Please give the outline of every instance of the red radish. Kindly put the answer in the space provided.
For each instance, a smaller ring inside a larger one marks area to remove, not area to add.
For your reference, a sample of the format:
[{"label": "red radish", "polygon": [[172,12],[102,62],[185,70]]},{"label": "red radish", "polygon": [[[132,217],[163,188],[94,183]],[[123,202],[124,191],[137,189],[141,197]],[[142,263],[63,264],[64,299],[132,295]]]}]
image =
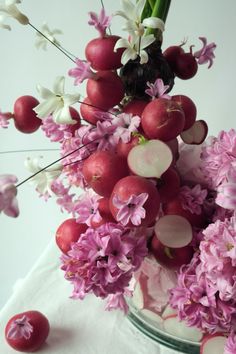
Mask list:
[{"label": "red radish", "polygon": [[128,113],[130,113],[134,115],[134,116],[137,115],[141,117],[143,111],[146,106],[147,106],[148,102],[143,100],[133,99],[128,104],[124,106],[123,111],[123,112]]},{"label": "red radish", "polygon": [[96,223],[92,219],[91,224],[91,226],[94,228],[98,227],[103,224],[107,222],[115,222],[115,220],[112,215],[110,210],[109,203],[109,198],[102,198],[98,200],[98,210],[101,217],[101,221]]},{"label": "red radish", "polygon": [[137,134],[136,136],[132,136],[129,142],[127,143],[125,143],[121,140],[120,139],[116,147],[116,151],[118,155],[123,156],[127,158],[127,157],[129,153],[133,147],[139,144],[140,137]]},{"label": "red radish", "polygon": [[8,344],[14,349],[21,352],[33,352],[39,349],[47,339],[49,333],[50,327],[48,319],[39,311],[25,311],[27,312],[20,313],[12,317],[8,322],[5,328],[5,337]]},{"label": "red radish", "polygon": [[172,152],[173,158],[173,163],[174,163],[178,160],[179,156],[179,143],[177,138],[175,138],[171,140],[165,142],[170,148]]},{"label": "red radish", "polygon": [[176,215],[164,215],[163,217],[159,218],[155,225],[154,230],[155,228],[155,233],[160,242],[165,246],[173,248],[181,248],[188,245],[192,241],[193,235],[192,227],[188,220],[182,216]]},{"label": "red radish", "polygon": [[[117,209],[113,203],[114,196],[117,196],[121,201],[125,202],[133,195],[137,196],[143,193],[148,193],[148,198],[142,207],[145,209],[146,215],[142,220],[140,226],[148,226],[153,224],[156,218],[159,211],[160,201],[159,194],[154,184],[150,181],[142,177],[138,176],[128,176],[119,180],[114,187],[110,199],[110,209],[113,216],[117,221],[117,215],[119,210]],[[134,225],[130,222],[128,226]]]},{"label": "red radish", "polygon": [[95,78],[88,79],[87,84],[86,91],[87,89],[87,95],[91,103],[92,104],[102,110],[107,110],[115,106],[120,103],[123,98],[125,93],[123,84],[119,76],[115,72],[111,71],[98,71]]},{"label": "red radish", "polygon": [[206,222],[206,219],[202,211],[200,214],[191,213],[189,210],[183,208],[180,198],[177,196],[168,202],[163,204],[162,207],[164,214],[169,215],[178,215],[182,216],[188,220],[192,226],[200,227],[204,227]]},{"label": "red radish", "polygon": [[167,61],[171,69],[175,72],[176,60],[179,55],[184,53],[184,52],[183,48],[179,45],[180,46],[171,46],[166,49],[163,53],[163,55]]},{"label": "red radish", "polygon": [[184,127],[185,123],[185,117],[182,108],[174,101],[162,98],[157,98],[152,101],[147,105],[142,114],[141,120],[141,124],[144,131],[148,138],[153,139],[159,139],[163,141],[168,141],[173,139],[177,137],[182,131]]},{"label": "red radish", "polygon": [[89,156],[85,161],[83,165],[83,174],[85,179],[88,184],[94,191],[100,195],[105,197],[109,197],[115,184],[122,178],[128,175],[129,171],[126,159],[125,158],[114,153],[109,151],[96,151]]},{"label": "red radish", "polygon": [[175,102],[183,109],[185,117],[185,122],[184,131],[190,128],[194,123],[196,119],[197,111],[196,106],[192,100],[187,96],[183,95],[173,95],[171,99]]},{"label": "red radish", "polygon": [[78,121],[74,124],[71,124],[70,126],[70,130],[73,135],[75,131],[80,128],[81,124],[80,116],[77,110],[72,107],[69,108],[72,119]]},{"label": "red radish", "polygon": [[214,334],[208,334],[203,337],[200,348],[200,354],[222,354],[224,353],[224,349],[227,339],[227,337],[222,333],[216,333]]},{"label": "red radish", "polygon": [[[201,339],[203,335],[201,331],[197,328],[192,326],[190,328],[184,321],[180,321],[177,316],[171,316],[167,318],[163,321],[163,326],[167,333],[168,333],[175,336],[176,337],[195,342],[199,342]],[[208,354],[215,353],[214,351],[209,351]]]},{"label": "red radish", "polygon": [[88,226],[85,224],[81,223],[77,223],[75,219],[71,218],[64,221],[58,228],[56,232],[56,241],[57,245],[63,253],[67,253],[71,248],[71,243],[73,242],[77,242],[81,234],[85,232],[87,230]]},{"label": "red radish", "polygon": [[85,55],[87,59],[91,64],[91,67],[95,70],[114,70],[120,68],[122,65],[121,61],[121,57],[124,51],[124,48],[120,48],[114,53],[114,47],[116,43],[120,38],[119,36],[112,35],[110,36],[100,37],[92,40],[88,43],[85,49]]},{"label": "red radish", "polygon": [[183,264],[187,264],[191,261],[194,252],[192,247],[187,245],[183,247],[177,248],[168,247],[162,244],[155,234],[151,241],[150,250],[153,255],[159,264],[166,268],[171,269],[179,269]]},{"label": "red radish", "polygon": [[198,68],[198,66],[197,62],[195,58],[191,52],[187,53],[181,53],[181,54],[177,56],[175,64],[175,69],[174,71],[177,77],[178,77],[181,79],[186,80],[191,78],[194,77],[197,72]]},{"label": "red radish", "polygon": [[183,131],[180,135],[184,143],[185,142],[187,144],[193,144],[198,145],[204,142],[208,133],[208,128],[207,123],[203,120],[198,120],[187,130]]},{"label": "red radish", "polygon": [[171,200],[179,193],[180,187],[180,178],[178,173],[176,169],[172,167],[169,167],[162,175],[160,179],[158,179],[157,184],[157,188],[160,195],[160,197],[161,203],[165,203]]},{"label": "red radish", "polygon": [[103,113],[103,111],[95,107],[91,102],[88,97],[86,97],[83,102],[85,102],[80,105],[80,111],[82,118],[91,124],[96,125],[96,124],[99,120],[99,119],[98,115]]},{"label": "red radish", "polygon": [[130,151],[127,159],[129,167],[133,173],[143,177],[155,177],[160,178],[163,173],[168,169],[171,164],[173,156],[171,151],[169,147],[163,142],[159,140],[151,140],[135,146]]},{"label": "red radish", "polygon": [[32,96],[27,95],[19,97],[15,102],[14,105],[14,117],[13,115],[15,125],[17,129],[23,133],[27,133],[27,134],[35,132],[40,126],[42,124],[42,120],[38,118],[36,112],[32,109],[35,108],[39,103],[39,101],[35,98]]}]

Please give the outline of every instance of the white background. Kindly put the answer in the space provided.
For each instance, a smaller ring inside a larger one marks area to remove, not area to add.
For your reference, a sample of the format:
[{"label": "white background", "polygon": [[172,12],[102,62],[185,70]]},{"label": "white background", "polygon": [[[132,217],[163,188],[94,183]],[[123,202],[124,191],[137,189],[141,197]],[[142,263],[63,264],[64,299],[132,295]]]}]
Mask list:
[{"label": "white background", "polygon": [[[204,119],[208,122],[211,134],[216,134],[221,129],[227,130],[235,126],[236,109],[235,88],[236,68],[235,61],[236,53],[235,26],[236,4],[235,0],[172,0],[164,35],[163,49],[173,44],[179,44],[187,36],[189,45],[194,44],[197,51],[201,46],[198,36],[206,36],[208,40],[217,42],[216,61],[211,70],[207,70],[207,66],[201,66],[196,77],[187,81],[176,80],[175,88],[171,91],[175,94],[185,94],[194,100],[197,106],[199,119]],[[16,219],[12,219],[0,214],[0,308],[7,300],[17,279],[25,276],[48,243],[53,239],[58,225],[69,216],[61,213],[54,200],[50,200],[46,203],[39,197],[30,184],[26,183],[19,189],[18,196],[20,207],[20,216]],[[0,28],[0,110],[5,111],[11,111],[15,100],[20,96],[28,94],[37,97],[36,83],[51,88],[56,76],[61,75],[67,75],[67,71],[75,65],[55,48],[49,45],[47,52],[34,48],[35,32],[28,26],[23,26],[12,20],[8,20],[12,27],[11,33]],[[87,42],[97,36],[96,31],[87,25],[88,11],[98,11],[100,7],[100,0],[24,0],[19,8],[27,15],[34,26],[40,28],[44,21],[48,22],[50,28],[61,28],[64,34],[58,37],[62,45],[80,58],[84,58],[84,49]],[[23,134],[17,131],[12,124],[9,128],[0,130],[0,151],[34,149],[57,148],[56,144],[51,143],[44,136],[42,131],[29,135]],[[0,154],[0,173],[12,173],[17,175],[20,180],[27,177],[28,173],[24,167],[24,161],[27,156],[37,156],[41,153],[24,153]],[[119,1],[103,0],[108,13],[112,13],[119,8]],[[79,88],[73,86],[73,80],[67,76],[66,82],[66,91],[84,93],[84,87]],[[115,18],[112,27],[112,33],[122,35],[121,18]],[[46,164],[59,157],[57,152],[42,152]]]}]

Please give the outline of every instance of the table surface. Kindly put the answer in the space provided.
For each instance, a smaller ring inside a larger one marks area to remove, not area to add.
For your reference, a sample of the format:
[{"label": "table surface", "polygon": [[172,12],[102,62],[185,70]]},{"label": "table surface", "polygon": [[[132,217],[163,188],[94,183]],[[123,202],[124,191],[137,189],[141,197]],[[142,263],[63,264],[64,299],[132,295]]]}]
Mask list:
[{"label": "table surface", "polygon": [[63,273],[60,269],[59,264],[59,258],[60,254],[54,242],[51,242],[26,278],[18,283],[14,290],[13,294],[0,313],[0,353],[8,354],[16,352],[7,345],[4,336],[4,329],[6,324],[10,317],[17,313],[29,310],[38,310],[45,314],[49,320],[51,328],[49,336],[45,344],[38,352],[44,354],[54,353],[59,354],[111,354],[172,354],[177,352],[165,348],[152,341],[139,332],[120,311],[115,311],[109,312],[104,310],[105,303],[101,300],[91,295],[87,296],[83,301],[69,299],[72,289],[70,282],[64,281]]}]

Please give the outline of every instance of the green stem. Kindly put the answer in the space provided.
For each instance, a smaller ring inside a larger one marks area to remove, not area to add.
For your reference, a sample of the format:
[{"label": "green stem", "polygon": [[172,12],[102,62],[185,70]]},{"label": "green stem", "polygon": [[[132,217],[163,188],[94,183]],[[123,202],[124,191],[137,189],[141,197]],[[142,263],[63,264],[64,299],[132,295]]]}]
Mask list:
[{"label": "green stem", "polygon": [[154,9],[155,4],[155,0],[148,0],[148,2],[152,10]]},{"label": "green stem", "polygon": [[[148,1],[150,5],[150,2],[154,3],[155,2],[154,6],[152,10],[151,17],[157,17],[164,21],[165,23],[168,13],[171,2],[171,0],[148,0]],[[148,28],[146,32],[146,35],[151,34],[153,34],[158,38],[160,34],[159,31],[160,30]]]}]

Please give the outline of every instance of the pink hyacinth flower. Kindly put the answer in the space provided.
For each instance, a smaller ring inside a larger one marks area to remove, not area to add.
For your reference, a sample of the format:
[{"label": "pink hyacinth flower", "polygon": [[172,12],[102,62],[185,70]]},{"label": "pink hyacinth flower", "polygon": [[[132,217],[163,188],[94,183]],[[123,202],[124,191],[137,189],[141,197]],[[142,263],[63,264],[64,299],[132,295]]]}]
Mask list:
[{"label": "pink hyacinth flower", "polygon": [[213,42],[209,44],[207,44],[207,41],[205,37],[199,37],[199,39],[203,42],[203,46],[200,50],[195,52],[194,55],[195,58],[198,59],[198,63],[199,65],[204,64],[209,62],[208,68],[210,68],[211,67],[213,63],[213,59],[215,58],[214,51],[216,47],[216,44]]},{"label": "pink hyacinth flower", "polygon": [[107,28],[110,26],[112,18],[112,16],[107,16],[105,12],[104,8],[102,8],[99,15],[94,12],[89,12],[90,18],[90,19],[88,22],[89,25],[94,26],[97,31],[99,32],[101,37],[105,37],[104,36],[106,32],[106,28]]},{"label": "pink hyacinth flower", "polygon": [[147,82],[147,85],[149,88],[145,90],[145,93],[152,97],[152,99],[155,99],[156,97],[160,98],[171,99],[171,96],[164,93],[168,90],[169,86],[170,85],[164,85],[163,80],[159,78],[153,83]]},{"label": "pink hyacinth flower", "polygon": [[232,331],[229,336],[226,342],[226,344],[224,350],[224,354],[235,354],[236,352],[236,333]]},{"label": "pink hyacinth flower", "polygon": [[227,175],[227,182],[223,182],[218,188],[217,191],[218,193],[216,199],[216,203],[222,207],[226,209],[230,209],[235,210],[236,208],[236,166],[234,167],[232,166]]},{"label": "pink hyacinth flower", "polygon": [[11,217],[16,217],[19,215],[19,211],[18,204],[16,197],[17,191],[15,184],[18,180],[16,176],[12,175],[1,175],[0,178],[0,213],[3,211],[5,214]]},{"label": "pink hyacinth flower", "polygon": [[9,124],[9,120],[12,116],[12,114],[8,112],[6,113],[1,112],[1,109],[0,111],[0,127],[5,128],[7,128]]},{"label": "pink hyacinth flower", "polygon": [[75,62],[76,63],[76,67],[71,69],[68,71],[68,75],[75,78],[74,85],[77,85],[81,83],[85,80],[91,78],[93,78],[96,74],[91,70],[91,66],[90,63],[85,60],[82,60],[78,58]]},{"label": "pink hyacinth flower", "polygon": [[32,331],[33,333],[33,328],[31,324],[29,323],[29,319],[27,316],[23,315],[22,318],[15,319],[11,324],[9,329],[7,333],[7,338],[17,340],[22,338],[29,339],[31,336]]},{"label": "pink hyacinth flower", "polygon": [[130,221],[133,225],[137,226],[140,225],[142,221],[141,219],[144,219],[146,215],[146,211],[143,207],[144,204],[148,198],[148,194],[146,193],[141,193],[141,194],[137,196],[135,195],[131,195],[128,200],[124,201],[120,200],[120,199],[116,194],[113,198],[113,203],[115,207],[119,209],[116,217],[119,222],[123,225],[126,226]]}]

